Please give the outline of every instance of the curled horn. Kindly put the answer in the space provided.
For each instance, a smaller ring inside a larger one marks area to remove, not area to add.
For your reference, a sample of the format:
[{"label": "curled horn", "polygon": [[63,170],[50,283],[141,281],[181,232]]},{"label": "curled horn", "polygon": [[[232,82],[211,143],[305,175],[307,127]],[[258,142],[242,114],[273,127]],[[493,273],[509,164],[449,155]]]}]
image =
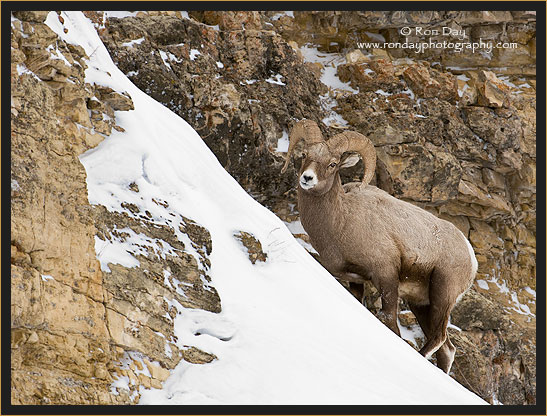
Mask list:
[{"label": "curled horn", "polygon": [[311,120],[305,119],[296,123],[292,128],[289,137],[289,146],[284,165],[280,173],[285,173],[289,163],[291,155],[297,143],[302,139],[308,144],[323,142],[324,140],[321,131],[316,123]]},{"label": "curled horn", "polygon": [[354,131],[346,131],[332,137],[327,143],[331,151],[337,151],[341,154],[345,152],[356,152],[361,155],[364,165],[364,175],[362,181],[363,184],[368,184],[374,175],[376,164],[376,152],[373,143],[366,136]]}]

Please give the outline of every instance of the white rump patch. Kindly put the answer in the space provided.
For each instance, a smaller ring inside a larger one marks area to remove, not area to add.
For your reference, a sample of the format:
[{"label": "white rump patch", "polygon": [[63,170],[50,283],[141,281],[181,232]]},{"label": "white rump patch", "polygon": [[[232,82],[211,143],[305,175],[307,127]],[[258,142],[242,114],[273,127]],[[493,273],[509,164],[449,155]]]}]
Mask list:
[{"label": "white rump patch", "polygon": [[478,263],[476,259],[474,251],[472,246],[466,237],[464,236],[468,249],[471,258],[472,266],[472,276],[474,277],[477,271],[478,267]]},{"label": "white rump patch", "polygon": [[460,294],[456,299],[455,303],[458,303],[460,300],[469,289],[472,285],[475,278],[478,267],[478,263],[472,246],[469,241],[461,231],[460,232],[461,234],[464,239],[467,246],[471,261],[471,271],[469,287]]}]

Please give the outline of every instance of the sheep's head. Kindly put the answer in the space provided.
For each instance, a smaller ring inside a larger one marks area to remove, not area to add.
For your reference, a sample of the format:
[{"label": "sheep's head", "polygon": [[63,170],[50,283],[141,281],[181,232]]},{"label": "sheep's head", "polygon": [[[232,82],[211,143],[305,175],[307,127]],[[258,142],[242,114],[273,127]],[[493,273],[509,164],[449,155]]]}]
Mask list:
[{"label": "sheep's head", "polygon": [[302,120],[294,125],[289,136],[289,147],[282,173],[286,171],[292,153],[297,143],[301,140],[305,141],[304,157],[299,174],[299,186],[305,191],[318,195],[322,195],[331,189],[334,179],[340,168],[344,168],[352,166],[358,162],[359,158],[355,153],[361,154],[365,167],[365,171],[362,182],[368,184],[374,174],[376,162],[376,153],[373,145],[368,138],[357,132],[348,131],[335,135],[330,140],[325,141],[317,124],[310,120]]}]

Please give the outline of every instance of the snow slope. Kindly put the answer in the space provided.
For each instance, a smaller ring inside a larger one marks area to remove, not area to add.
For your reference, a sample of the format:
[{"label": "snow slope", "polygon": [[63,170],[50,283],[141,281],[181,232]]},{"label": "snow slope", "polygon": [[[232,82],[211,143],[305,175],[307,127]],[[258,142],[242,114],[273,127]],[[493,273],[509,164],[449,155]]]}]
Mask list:
[{"label": "snow slope", "polygon": [[[157,220],[162,220],[151,202],[152,197],[166,200],[171,208],[205,226],[211,233],[213,247],[210,274],[222,301],[222,312],[218,314],[180,307],[175,322],[175,332],[181,345],[192,345],[216,355],[218,359],[204,366],[181,362],[160,390],[142,391],[140,404],[487,404],[431,364],[379,322],[298,244],[281,220],[251,198],[221,166],[195,131],[184,121],[135,87],[113,63],[90,21],[80,12],[63,12],[65,33],[53,11],[46,22],[64,41],[81,45],[90,57],[85,81],[99,83],[130,94],[136,107],[134,111],[116,112],[117,124],[126,129],[123,133],[115,131],[98,146],[80,157],[86,169],[90,203],[104,205],[110,210],[121,210],[120,202],[129,201],[149,210]],[[239,230],[250,232],[260,240],[268,257],[265,263],[251,264],[241,245],[232,235]],[[137,184],[144,199],[138,201],[128,187],[132,181]],[[128,253],[122,253],[118,262],[126,262]],[[110,262],[116,262],[116,256],[111,254]]]}]

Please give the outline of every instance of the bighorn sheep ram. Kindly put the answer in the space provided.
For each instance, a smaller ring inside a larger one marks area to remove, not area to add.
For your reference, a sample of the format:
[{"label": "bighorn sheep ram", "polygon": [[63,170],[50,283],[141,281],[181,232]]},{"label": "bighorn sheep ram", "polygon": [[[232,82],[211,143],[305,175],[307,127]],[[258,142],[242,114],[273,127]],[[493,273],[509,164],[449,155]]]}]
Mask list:
[{"label": "bighorn sheep ram", "polygon": [[[347,131],[336,135],[325,141],[317,124],[310,120],[302,120],[294,125],[291,131],[288,151],[282,173],[286,170],[296,145],[301,139],[306,143],[298,184],[298,205],[302,224],[319,255],[321,264],[339,280],[361,283],[369,279],[380,292],[382,303],[381,317],[387,326],[400,336],[397,320],[398,298],[406,299],[428,340],[419,352],[428,359],[435,352],[438,366],[448,374],[454,359],[455,348],[446,334],[451,309],[472,284],[477,268],[477,263],[472,247],[463,234],[451,223],[441,219],[418,207],[395,198],[377,187],[368,185],[375,172],[376,154],[374,146],[369,139],[357,132]],[[341,184],[339,169],[356,165],[359,159],[357,152],[361,157],[366,169],[361,183]]]}]

